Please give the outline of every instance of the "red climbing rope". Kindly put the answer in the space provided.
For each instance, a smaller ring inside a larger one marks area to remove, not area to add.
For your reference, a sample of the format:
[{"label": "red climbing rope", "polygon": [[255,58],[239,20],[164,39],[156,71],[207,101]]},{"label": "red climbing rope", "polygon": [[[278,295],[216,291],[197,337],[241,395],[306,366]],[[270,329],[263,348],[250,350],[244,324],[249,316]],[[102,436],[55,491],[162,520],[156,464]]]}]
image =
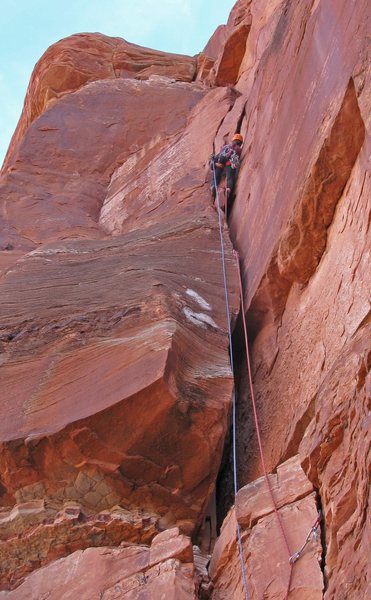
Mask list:
[{"label": "red climbing rope", "polygon": [[[321,517],[320,513],[310,530],[302,547],[292,555],[288,540],[278,508],[274,496],[271,484],[267,471],[265,463],[257,411],[256,402],[252,378],[252,372],[249,351],[249,343],[247,331],[244,302],[242,280],[239,261],[239,256],[237,251],[233,250],[237,265],[242,318],[243,322],[247,367],[250,391],[256,432],[258,441],[260,456],[263,472],[271,498],[273,507],[286,548],[288,555],[288,560],[290,567],[288,582],[285,598],[287,600],[290,592],[291,587],[294,564],[301,556],[305,548],[310,541],[313,535],[316,535],[320,523]],[[215,194],[216,206],[218,214],[219,230],[221,249],[221,258],[225,296],[231,367],[234,379],[234,366],[232,336],[230,321],[230,317],[228,293],[222,225],[222,220],[218,189],[216,179],[215,170],[212,166],[213,176],[213,181],[215,188]],[[236,442],[236,406],[235,391],[233,391],[232,414],[232,433],[234,494],[236,495],[238,490],[237,475]],[[247,579],[245,569],[243,554],[242,536],[239,523],[237,521],[237,535],[244,591],[246,600],[248,599]],[[228,196],[225,191],[225,221],[227,224],[228,212]]]},{"label": "red climbing rope", "polygon": [[[221,252],[221,260],[226,310],[226,315],[230,355],[230,361],[233,380],[235,380],[232,336],[229,303],[228,287],[227,280],[225,254],[224,247],[222,218],[217,184],[214,163],[212,163],[213,179],[215,190],[215,197],[218,216],[219,232]],[[234,495],[236,496],[238,490],[237,475],[236,440],[236,404],[235,389],[233,389],[232,398],[232,437],[233,459],[233,471]],[[236,528],[240,562],[245,600],[249,600],[248,596],[247,579],[244,560],[241,530],[239,523],[237,521]]]},{"label": "red climbing rope", "polygon": [[292,556],[287,536],[284,529],[281,517],[278,510],[271,485],[266,468],[265,463],[259,424],[257,412],[256,403],[252,378],[252,374],[251,363],[249,353],[249,343],[246,324],[245,311],[242,282],[239,260],[239,256],[237,251],[233,250],[236,260],[238,272],[240,296],[241,302],[241,310],[243,322],[247,367],[250,392],[253,410],[255,426],[258,442],[261,462],[263,471],[267,484],[276,516],[288,554],[290,567],[289,579],[285,598],[287,599],[290,591],[293,571],[294,561],[291,561]]}]

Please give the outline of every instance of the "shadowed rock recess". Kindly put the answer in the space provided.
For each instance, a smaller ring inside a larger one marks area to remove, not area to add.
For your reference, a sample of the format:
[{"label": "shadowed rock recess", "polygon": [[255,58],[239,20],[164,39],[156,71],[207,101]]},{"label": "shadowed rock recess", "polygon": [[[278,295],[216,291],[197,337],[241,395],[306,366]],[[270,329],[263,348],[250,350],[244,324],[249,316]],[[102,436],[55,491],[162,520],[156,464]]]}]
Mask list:
[{"label": "shadowed rock recess", "polygon": [[[77,34],[56,43],[47,50],[34,69],[22,113],[0,175],[0,407],[0,600],[197,600],[245,600],[236,530],[239,523],[249,599],[285,599],[290,571],[289,558],[263,473],[253,421],[241,335],[237,271],[231,244],[239,251],[251,344],[250,351],[264,456],[271,486],[292,555],[305,546],[294,565],[289,600],[359,600],[368,596],[369,483],[370,313],[370,137],[371,91],[367,44],[368,3],[331,0],[237,0],[226,25],[220,25],[201,53],[194,57],[163,53],[99,34]],[[209,195],[208,157],[238,129],[245,139],[235,199],[228,227],[223,228],[236,375],[238,492],[233,498],[230,415],[234,382],[230,366],[218,220]],[[321,523],[307,539],[320,509]]]}]

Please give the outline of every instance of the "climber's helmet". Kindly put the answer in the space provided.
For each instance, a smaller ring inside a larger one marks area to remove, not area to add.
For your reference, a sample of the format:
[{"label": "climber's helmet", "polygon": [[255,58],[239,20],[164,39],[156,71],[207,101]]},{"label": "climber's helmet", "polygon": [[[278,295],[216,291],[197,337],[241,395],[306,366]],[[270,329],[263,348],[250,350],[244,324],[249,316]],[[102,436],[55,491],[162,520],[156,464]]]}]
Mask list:
[{"label": "climber's helmet", "polygon": [[241,134],[237,133],[232,137],[232,142],[235,143],[236,143],[241,146],[243,143],[243,136]]}]

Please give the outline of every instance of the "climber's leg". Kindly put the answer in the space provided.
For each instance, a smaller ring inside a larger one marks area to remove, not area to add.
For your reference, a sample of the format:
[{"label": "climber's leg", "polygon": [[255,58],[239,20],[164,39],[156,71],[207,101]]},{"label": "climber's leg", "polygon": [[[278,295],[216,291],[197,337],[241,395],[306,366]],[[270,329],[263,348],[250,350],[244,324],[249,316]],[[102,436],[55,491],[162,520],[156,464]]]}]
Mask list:
[{"label": "climber's leg", "polygon": [[212,176],[211,191],[213,199],[215,200],[216,194],[215,182],[216,179],[216,187],[218,187],[220,183],[221,179],[224,169],[224,167],[219,167],[214,165],[215,173],[215,181],[214,179],[214,174],[212,170]]}]

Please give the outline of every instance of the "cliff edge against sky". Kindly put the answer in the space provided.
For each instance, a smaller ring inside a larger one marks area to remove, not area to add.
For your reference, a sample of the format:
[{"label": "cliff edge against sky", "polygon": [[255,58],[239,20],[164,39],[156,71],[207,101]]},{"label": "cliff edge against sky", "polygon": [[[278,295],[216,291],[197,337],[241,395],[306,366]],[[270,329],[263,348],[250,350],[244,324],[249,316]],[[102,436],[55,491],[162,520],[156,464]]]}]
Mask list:
[{"label": "cliff edge against sky", "polygon": [[[367,560],[369,472],[370,322],[369,230],[370,198],[370,78],[367,44],[369,10],[366,2],[238,0],[226,25],[219,27],[203,51],[195,57],[167,54],[99,34],[76,34],[51,46],[34,68],[21,117],[2,168],[0,182],[1,359],[0,380],[0,600],[144,599],[245,599],[236,531],[240,526],[249,598],[355,600],[367,596]],[[237,473],[240,490],[234,499],[229,429],[234,384],[230,364],[217,213],[211,204],[208,157],[238,130],[245,139],[235,201],[227,226],[223,228],[235,362],[237,413]],[[254,383],[265,461],[291,555],[302,547],[320,512],[321,519],[293,568],[288,596],[289,557],[264,480],[252,415],[243,347],[238,278],[233,246],[240,256]]]}]

